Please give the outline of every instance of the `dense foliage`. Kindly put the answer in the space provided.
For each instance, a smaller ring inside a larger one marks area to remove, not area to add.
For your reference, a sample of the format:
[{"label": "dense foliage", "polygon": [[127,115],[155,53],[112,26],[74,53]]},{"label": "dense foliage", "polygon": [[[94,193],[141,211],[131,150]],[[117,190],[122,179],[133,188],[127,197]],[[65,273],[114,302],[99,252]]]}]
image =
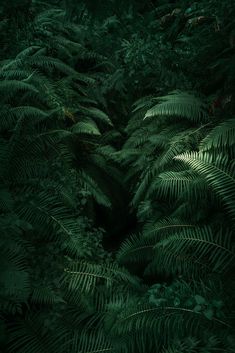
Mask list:
[{"label": "dense foliage", "polygon": [[216,0],[195,2],[162,0],[141,2],[136,0],[72,1],[0,0],[0,23],[2,38],[0,50],[0,114],[0,252],[1,260],[0,283],[0,353],[94,353],[98,352],[137,353],[191,353],[234,352],[235,342],[234,326],[235,320],[234,275],[235,165],[235,2]]}]

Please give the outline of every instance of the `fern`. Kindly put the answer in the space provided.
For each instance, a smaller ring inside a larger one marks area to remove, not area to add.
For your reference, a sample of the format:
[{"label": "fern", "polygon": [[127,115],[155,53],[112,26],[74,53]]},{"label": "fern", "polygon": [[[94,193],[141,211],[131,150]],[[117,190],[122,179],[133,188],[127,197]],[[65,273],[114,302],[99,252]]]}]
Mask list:
[{"label": "fern", "polygon": [[118,353],[233,352],[234,300],[234,240],[232,235],[234,215],[234,52],[234,3],[215,0],[192,3],[163,1],[159,4],[131,0],[127,7],[125,1],[109,0],[105,3],[88,1],[70,1],[9,0],[0,6],[0,27],[2,35],[0,80],[0,234],[0,254],[2,262],[0,277],[0,326],[3,333],[0,337],[1,351],[16,353],[85,353],[114,352]]},{"label": "fern", "polygon": [[35,317],[25,319],[25,321],[21,320],[17,320],[14,325],[14,326],[10,328],[11,335],[11,339],[9,343],[10,348],[12,352],[22,352],[29,353],[37,350],[38,348],[42,352],[53,352],[53,347],[50,332],[43,332],[43,322]]},{"label": "fern", "polygon": [[32,303],[36,303],[42,305],[48,305],[50,306],[56,303],[65,303],[65,301],[49,287],[42,286],[42,287],[35,288],[32,292],[31,298]]},{"label": "fern", "polygon": [[204,103],[198,98],[193,95],[186,92],[174,91],[168,95],[159,98],[159,103],[155,106],[148,110],[146,114],[145,113],[145,118],[157,116],[178,116],[189,120],[194,122],[198,122],[203,121],[207,119],[206,107]]},{"label": "fern", "polygon": [[91,120],[87,119],[87,121],[81,121],[76,124],[74,124],[72,128],[72,132],[76,134],[88,134],[93,135],[100,136],[101,134],[96,124]]},{"label": "fern", "polygon": [[145,262],[149,260],[150,259],[152,259],[153,253],[154,242],[150,240],[146,239],[141,234],[139,235],[135,235],[126,240],[121,246],[119,251],[117,255],[117,260],[121,263],[127,263],[125,262],[132,263]]},{"label": "fern", "polygon": [[197,153],[186,153],[181,155],[174,158],[182,161],[191,167],[204,177],[208,183],[219,196],[225,204],[229,214],[230,214],[233,219],[235,215],[234,205],[235,185],[233,176],[234,174],[234,163],[228,163],[227,157],[219,155],[215,161],[213,159],[213,155],[206,153]]},{"label": "fern", "polygon": [[158,220],[157,222],[150,222],[145,225],[144,230],[144,236],[147,237],[153,237],[157,239],[160,238],[159,232],[161,235],[170,233],[175,230],[177,232],[178,230],[190,227],[194,228],[196,226],[192,224],[189,224],[183,220],[171,217],[166,218]]},{"label": "fern", "polygon": [[[69,289],[75,289],[80,288],[80,290],[88,293],[94,291],[97,285],[101,285],[104,283],[107,288],[113,285],[113,282],[123,282],[130,283],[137,288],[139,287],[139,281],[131,275],[124,269],[119,268],[116,264],[104,265],[91,264],[84,262],[79,262],[81,263],[76,263],[69,268],[64,270],[68,273],[70,278],[69,281]],[[68,276],[64,279],[67,280]]]},{"label": "fern", "polygon": [[[209,228],[197,228],[186,228],[175,234],[170,235],[164,239],[161,240],[156,244],[155,249],[159,252],[165,252],[165,259],[161,255],[158,261],[164,261],[164,267],[167,269],[171,268],[171,271],[176,271],[179,266],[181,271],[190,271],[190,266],[187,270],[187,257],[189,257],[190,251],[193,248],[192,260],[198,263],[205,263],[207,267],[210,267],[212,271],[225,272],[233,262],[234,257],[234,253],[231,247],[231,236],[227,233],[224,241],[223,234],[221,231],[215,236]],[[184,257],[186,261],[186,266],[184,266]],[[182,260],[182,266],[180,263]],[[177,267],[177,261],[179,264]]]},{"label": "fern", "polygon": [[235,123],[234,119],[230,119],[218,125],[213,129],[210,132],[202,141],[200,146],[200,150],[204,151],[209,150],[212,148],[223,149],[230,148],[233,146],[235,139]]},{"label": "fern", "polygon": [[[125,315],[123,312],[117,323],[119,324],[114,327],[119,335],[135,334],[135,339],[141,341],[151,338],[148,333],[150,329],[154,336],[152,336],[153,342],[156,342],[160,345],[166,343],[168,337],[168,333],[177,331],[179,337],[183,337],[186,331],[189,334],[196,334],[200,330],[199,326],[205,327],[212,324],[210,321],[205,319],[201,313],[198,313],[185,307],[169,306],[156,307],[140,305],[138,307],[126,308]],[[227,324],[222,322],[217,324],[222,327]],[[215,325],[217,323],[215,319]]]},{"label": "fern", "polygon": [[89,175],[84,172],[80,171],[82,172],[78,172],[79,180],[80,178],[79,182],[84,189],[86,191],[100,204],[106,207],[111,207],[111,204],[108,198],[107,197],[98,186],[94,180]]},{"label": "fern", "polygon": [[190,188],[190,185],[194,180],[198,176],[190,171],[186,170],[187,171],[173,172],[175,171],[166,172],[159,174],[158,178],[160,179],[158,183],[157,184],[157,191],[159,195],[165,198],[169,196],[175,198],[180,197],[185,190]]},{"label": "fern", "polygon": [[8,99],[14,95],[17,91],[21,91],[24,92],[29,90],[35,93],[38,93],[37,89],[32,85],[28,83],[22,81],[14,80],[5,80],[1,82],[0,86],[0,90],[8,93]]}]

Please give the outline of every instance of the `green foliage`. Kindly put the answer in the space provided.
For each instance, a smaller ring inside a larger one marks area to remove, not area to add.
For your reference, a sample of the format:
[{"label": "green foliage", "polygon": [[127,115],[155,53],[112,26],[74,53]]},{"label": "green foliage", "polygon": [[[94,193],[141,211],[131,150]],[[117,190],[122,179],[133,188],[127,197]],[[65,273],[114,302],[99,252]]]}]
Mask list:
[{"label": "green foliage", "polygon": [[234,169],[235,143],[234,54],[235,40],[234,29],[235,7],[233,1],[214,0],[189,3],[185,1],[129,1],[128,6],[125,1],[25,1],[0,2],[0,27],[2,35],[0,81],[0,250],[1,261],[0,282],[0,350],[4,353],[87,353],[104,352],[127,353],[191,353],[233,352],[235,344],[234,331],[234,244],[235,190]]},{"label": "green foliage", "polygon": [[206,120],[207,116],[205,109],[206,105],[203,105],[202,101],[191,94],[185,92],[181,92],[175,91],[165,96],[158,98],[159,103],[155,106],[148,110],[146,114],[145,113],[145,118],[157,116],[177,116],[197,122],[202,120]]}]

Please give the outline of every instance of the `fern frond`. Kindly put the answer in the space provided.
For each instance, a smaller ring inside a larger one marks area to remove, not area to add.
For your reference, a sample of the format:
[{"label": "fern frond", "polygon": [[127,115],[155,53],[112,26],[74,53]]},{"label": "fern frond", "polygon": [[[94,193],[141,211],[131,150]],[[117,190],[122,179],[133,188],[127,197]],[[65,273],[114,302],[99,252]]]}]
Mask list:
[{"label": "fern frond", "polygon": [[70,76],[70,75],[75,77],[77,76],[79,77],[78,73],[70,66],[64,63],[60,60],[59,59],[47,56],[40,55],[40,56],[35,55],[27,58],[27,64],[31,66],[32,68],[45,69],[49,70],[54,69],[67,75]]},{"label": "fern frond", "polygon": [[28,82],[33,76],[40,74],[35,70],[25,69],[25,68],[23,69],[16,67],[17,68],[7,69],[4,70],[4,68],[0,69],[0,76],[2,79],[11,80],[21,80],[25,82]]},{"label": "fern frond", "polygon": [[65,301],[48,286],[44,286],[43,284],[43,286],[33,289],[32,294],[30,299],[32,303],[34,303],[42,305],[52,305],[56,303],[64,303]]},{"label": "fern frond", "polygon": [[173,232],[177,232],[184,228],[192,228],[196,226],[192,224],[178,218],[168,217],[155,222],[150,222],[145,225],[143,229],[143,233],[145,237],[152,237],[156,239],[157,240],[161,238],[162,236]]},{"label": "fern frond", "polygon": [[135,207],[144,197],[144,196],[150,187],[152,182],[157,175],[159,171],[159,166],[158,159],[150,164],[146,170],[143,170],[140,180],[140,181],[136,188],[134,197],[133,198],[132,203]]},{"label": "fern frond", "polygon": [[147,96],[149,97],[144,97],[140,99],[135,102],[134,101],[133,108],[132,112],[134,113],[139,110],[146,109],[150,108],[156,100],[157,99],[152,96]]},{"label": "fern frond", "polygon": [[[162,197],[166,199],[168,197],[175,198],[180,197],[185,190],[190,188],[193,182],[197,177],[197,173],[190,171],[192,170],[187,170],[178,172],[174,171],[164,172],[160,174],[159,175],[154,188],[154,192],[155,190],[161,198]],[[150,191],[153,192],[153,190]]]},{"label": "fern frond", "polygon": [[26,91],[31,91],[37,94],[38,92],[38,91],[33,85],[22,81],[16,80],[4,80],[0,82],[0,91],[4,91],[8,99],[13,96],[18,92],[16,91],[28,92]]},{"label": "fern frond", "polygon": [[79,182],[84,189],[92,196],[97,203],[106,207],[111,207],[111,203],[107,196],[104,193],[99,187],[95,180],[84,171],[80,171],[78,172]]},{"label": "fern frond", "polygon": [[105,113],[99,109],[94,107],[91,107],[87,108],[81,107],[80,110],[84,115],[88,115],[89,116],[99,123],[100,122],[102,122],[111,126],[113,126],[112,122],[109,117],[108,117],[106,113]]},{"label": "fern frond", "polygon": [[217,325],[219,327],[226,328],[226,323],[215,320],[217,319],[211,320],[207,319],[202,313],[199,313],[185,306],[171,306],[166,304],[161,306],[139,305],[125,308],[119,317],[113,329],[117,334],[118,336],[125,337],[132,336],[131,343],[133,339],[144,342],[149,339],[153,340],[155,348],[156,347],[156,343],[165,344],[169,341],[169,335],[173,332],[177,332],[177,338],[183,338],[187,334],[196,335],[204,328],[213,327],[213,325]]},{"label": "fern frond", "polygon": [[71,131],[76,134],[84,134],[100,136],[101,134],[95,122],[90,119],[82,119],[84,120],[80,121],[72,126]]},{"label": "fern frond", "polygon": [[134,286],[137,288],[139,287],[139,281],[133,276],[128,273],[128,271],[119,267],[115,264],[103,265],[105,264],[94,264],[86,262],[79,262],[71,265],[69,268],[65,269],[66,274],[65,281],[68,281],[69,290],[74,290],[78,289],[83,292],[91,293],[95,290],[96,286],[103,285],[107,288],[111,288],[115,283],[122,283]]},{"label": "fern frond", "polygon": [[72,341],[73,342],[72,347],[72,352],[87,353],[108,353],[113,351],[113,348],[109,338],[108,337],[101,329],[97,329],[89,332],[89,331],[84,329],[83,331],[79,330],[73,334]]},{"label": "fern frond", "polygon": [[195,122],[203,121],[207,119],[206,107],[204,103],[198,98],[194,95],[187,92],[173,91],[173,92],[165,96],[158,98],[159,103],[152,108],[147,111],[144,118],[159,116],[178,116],[189,120]]},{"label": "fern frond", "polygon": [[[2,263],[0,278],[1,288],[1,295],[7,298],[8,301],[14,301],[17,303],[24,302],[25,304],[27,300],[30,293],[30,280],[29,273],[23,251],[22,252],[22,247],[15,243],[10,239],[9,243],[10,247],[9,248],[6,240],[3,248],[3,244],[0,244],[0,248]],[[11,248],[14,243],[15,249]],[[4,229],[1,230],[4,232]]]},{"label": "fern frond", "polygon": [[[156,256],[159,262],[163,261],[162,265],[168,270],[172,272],[177,272],[177,268],[181,273],[190,271],[190,267],[187,269],[187,257],[191,257],[192,261],[203,264],[203,263],[213,271],[223,273],[228,269],[232,262],[235,254],[231,246],[231,234],[227,233],[225,237],[221,231],[216,234],[215,235],[209,227],[196,227],[192,228],[185,228],[174,234],[174,233],[161,240],[156,244],[155,248],[157,252]],[[192,248],[194,252],[190,252]]]},{"label": "fern frond", "polygon": [[218,125],[210,131],[208,135],[201,141],[200,146],[200,151],[204,151],[208,150],[212,148],[222,148],[220,149],[228,148],[233,146],[235,142],[235,119],[230,119]]},{"label": "fern frond", "polygon": [[[20,204],[16,210],[16,213],[23,219],[31,224],[32,224],[37,230],[39,226],[44,232],[45,236],[48,236],[53,239],[59,239],[63,234],[63,239],[70,239],[70,237],[77,234],[80,230],[79,224],[76,219],[72,217],[70,209],[65,207],[61,202],[58,197],[53,195],[47,190],[40,190],[30,204]],[[24,189],[27,196],[32,193],[32,189],[28,187]],[[82,251],[82,245],[81,248]]]},{"label": "fern frond", "polygon": [[38,50],[42,49],[41,47],[36,45],[31,45],[33,46],[30,46],[24,49],[18,54],[17,53],[16,60],[20,59],[18,60],[24,60],[28,57],[32,55],[37,53],[38,51]]},{"label": "fern frond", "polygon": [[117,254],[117,259],[119,263],[137,263],[149,261],[151,258],[152,260],[153,253],[153,249],[155,242],[148,239],[144,238],[142,234],[138,234],[130,237],[122,243],[122,244]]},{"label": "fern frond", "polygon": [[29,118],[33,119],[37,118],[37,123],[39,120],[43,120],[48,117],[50,113],[42,110],[33,106],[16,106],[18,107],[11,108],[10,113],[11,114],[15,115],[15,120]]},{"label": "fern frond", "polygon": [[217,195],[221,198],[225,205],[229,213],[234,220],[235,218],[235,177],[234,179],[235,171],[235,166],[234,162],[229,163],[227,157],[225,156],[218,155],[216,161],[211,153],[201,153],[192,152],[190,153],[185,153],[181,155],[175,157],[176,160],[180,160],[188,165],[193,169],[203,176],[208,183],[212,188]]}]

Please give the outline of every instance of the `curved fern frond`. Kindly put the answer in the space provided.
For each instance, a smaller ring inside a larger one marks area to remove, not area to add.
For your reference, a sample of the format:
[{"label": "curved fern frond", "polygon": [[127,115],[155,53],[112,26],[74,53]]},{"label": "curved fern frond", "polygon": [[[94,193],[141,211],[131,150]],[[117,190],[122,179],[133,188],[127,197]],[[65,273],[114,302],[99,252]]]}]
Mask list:
[{"label": "curved fern frond", "polygon": [[78,173],[79,181],[80,185],[94,198],[97,203],[106,207],[111,207],[111,203],[107,196],[105,194],[99,187],[98,185],[93,178],[88,175],[85,171],[79,171]]},{"label": "curved fern frond", "polygon": [[[0,280],[1,288],[0,292],[1,296],[6,297],[9,302],[14,301],[17,303],[24,302],[25,304],[27,300],[30,293],[30,280],[29,273],[24,256],[20,253],[20,249],[22,252],[22,248],[17,249],[17,244],[15,243],[16,249],[7,249],[7,243],[5,240],[4,248],[1,246],[4,244],[0,244],[1,258],[1,267]],[[1,230],[4,231],[4,229]]]},{"label": "curved fern frond", "polygon": [[71,131],[76,134],[84,134],[100,136],[101,134],[95,122],[90,119],[84,120],[80,121],[72,126]]},{"label": "curved fern frond", "polygon": [[[174,171],[164,172],[160,174],[159,175],[157,179],[155,184],[154,191],[161,197],[165,198],[169,197],[174,198],[180,197],[185,190],[190,187],[190,186],[197,177],[197,173],[190,171],[192,170],[185,170],[187,171],[182,171],[178,172]],[[150,191],[153,192],[153,190]]]},{"label": "curved fern frond", "polygon": [[212,148],[222,148],[220,149],[228,148],[233,146],[235,142],[235,118],[228,120],[218,125],[210,131],[208,135],[201,141],[200,146],[200,151],[204,151],[208,150]]},{"label": "curved fern frond", "polygon": [[11,108],[10,113],[11,113],[16,116],[16,120],[20,119],[24,119],[28,117],[33,119],[37,118],[37,122],[40,120],[42,120],[48,117],[50,113],[42,110],[38,108],[31,106],[16,106],[18,107]]},{"label": "curved fern frond", "polygon": [[164,344],[169,341],[169,335],[173,332],[177,332],[177,338],[183,338],[187,334],[196,335],[204,326],[204,329],[216,325],[223,328],[228,327],[225,322],[216,319],[208,320],[201,312],[197,312],[185,306],[171,306],[166,304],[161,306],[140,305],[135,307],[126,307],[119,317],[113,328],[115,332],[122,337],[124,336],[132,335],[135,340],[139,337],[145,342],[149,339],[153,339],[156,348],[156,342]]},{"label": "curved fern frond", "polygon": [[[31,91],[35,93],[38,93],[38,91],[33,85],[22,81],[16,80],[5,80],[0,82],[0,91],[4,91],[6,96],[8,97],[8,99],[16,94],[17,91],[23,91],[21,92]],[[7,95],[6,93],[7,91]]]},{"label": "curved fern frond", "polygon": [[150,108],[157,99],[152,96],[146,96],[148,97],[144,97],[140,99],[135,102],[134,101],[133,108],[132,112],[134,113],[139,110],[146,109]]},{"label": "curved fern frond", "polygon": [[142,234],[138,234],[130,237],[122,243],[122,244],[117,254],[117,258],[118,262],[123,263],[136,263],[145,262],[151,260],[154,253],[153,254],[153,249],[155,242],[152,241],[148,239],[144,238]]},{"label": "curved fern frond", "polygon": [[30,300],[33,302],[31,303],[36,303],[42,305],[52,305],[56,303],[65,303],[65,301],[48,286],[43,286],[33,289],[32,294]]},{"label": "curved fern frond", "polygon": [[83,331],[79,330],[73,334],[72,341],[72,352],[87,353],[108,353],[113,351],[113,348],[109,338],[103,331],[104,330],[97,329],[89,332],[89,331],[84,329]]},{"label": "curved fern frond", "polygon": [[103,264],[94,264],[82,261],[72,264],[69,268],[65,269],[66,274],[65,279],[66,283],[68,280],[68,285],[70,290],[76,290],[78,289],[83,292],[93,293],[96,287],[100,285],[105,285],[106,288],[110,288],[116,283],[122,283],[134,286],[139,289],[139,281],[132,275],[126,270],[119,267],[115,264],[111,264],[107,265]]},{"label": "curved fern frond", "polygon": [[141,175],[140,181],[136,188],[134,198],[133,196],[132,204],[135,206],[137,206],[140,201],[146,196],[146,193],[151,186],[152,182],[159,172],[159,164],[158,160],[155,161],[150,164],[149,162],[149,166],[144,170],[143,171]]},{"label": "curved fern frond", "polygon": [[[168,236],[160,241],[155,245],[156,252],[156,259],[159,256],[158,262],[163,261],[163,266],[168,270],[174,272],[180,269],[180,272],[190,271],[190,267],[188,268],[184,264],[184,260],[187,260],[187,257],[191,257],[192,261],[203,264],[204,263],[214,272],[224,273],[229,267],[234,259],[235,254],[231,246],[231,235],[227,232],[225,237],[221,230],[216,235],[212,231],[210,227],[195,227],[193,228],[184,228],[179,232]],[[192,248],[194,252],[190,252]]]},{"label": "curved fern frond", "polygon": [[106,113],[105,113],[99,109],[94,107],[84,108],[85,107],[80,107],[80,111],[85,115],[87,115],[89,116],[98,122],[102,122],[111,126],[113,126],[113,124],[109,117],[108,117]]},{"label": "curved fern frond", "polygon": [[175,91],[167,95],[158,98],[159,103],[147,111],[144,118],[159,116],[178,116],[194,122],[203,121],[207,119],[206,105],[202,101],[202,100],[198,98],[194,95],[187,92]]},{"label": "curved fern frond", "polygon": [[70,75],[75,77],[78,76],[79,78],[79,74],[70,66],[66,64],[60,60],[59,59],[47,56],[40,55],[40,56],[35,55],[27,58],[27,64],[34,68],[35,67],[41,69],[45,69],[49,70],[54,69],[65,74]]},{"label": "curved fern frond", "polygon": [[169,234],[167,233],[177,232],[184,228],[193,228],[196,226],[194,225],[186,222],[177,218],[172,218],[168,217],[160,220],[155,223],[156,222],[147,223],[144,227],[143,231],[145,237],[153,237],[157,240],[164,235]]},{"label": "curved fern frond", "polygon": [[[80,229],[78,221],[72,217],[70,208],[66,208],[62,203],[59,198],[51,194],[48,190],[42,191],[40,190],[30,204],[20,204],[16,209],[16,213],[23,219],[31,224],[37,229],[39,227],[44,231],[45,235],[50,237],[51,239],[58,240],[63,234],[63,239],[70,239],[71,236],[76,236],[77,232],[79,234]],[[32,192],[32,188],[25,188],[25,193],[28,197]],[[82,250],[82,243],[81,245],[81,252]]]},{"label": "curved fern frond", "polygon": [[18,54],[17,53],[16,60],[21,59],[19,60],[25,59],[29,56],[33,55],[33,54],[37,53],[37,51],[41,49],[41,47],[36,45],[31,45],[33,46],[30,46],[24,49]]},{"label": "curved fern frond", "polygon": [[235,177],[234,179],[235,171],[235,162],[229,163],[227,157],[225,156],[218,155],[215,161],[212,154],[208,153],[198,152],[200,153],[192,152],[190,153],[185,153],[181,155],[175,157],[176,160],[179,160],[185,163],[204,177],[205,179],[215,192],[222,200],[226,206],[227,209],[232,218],[235,219]]}]

